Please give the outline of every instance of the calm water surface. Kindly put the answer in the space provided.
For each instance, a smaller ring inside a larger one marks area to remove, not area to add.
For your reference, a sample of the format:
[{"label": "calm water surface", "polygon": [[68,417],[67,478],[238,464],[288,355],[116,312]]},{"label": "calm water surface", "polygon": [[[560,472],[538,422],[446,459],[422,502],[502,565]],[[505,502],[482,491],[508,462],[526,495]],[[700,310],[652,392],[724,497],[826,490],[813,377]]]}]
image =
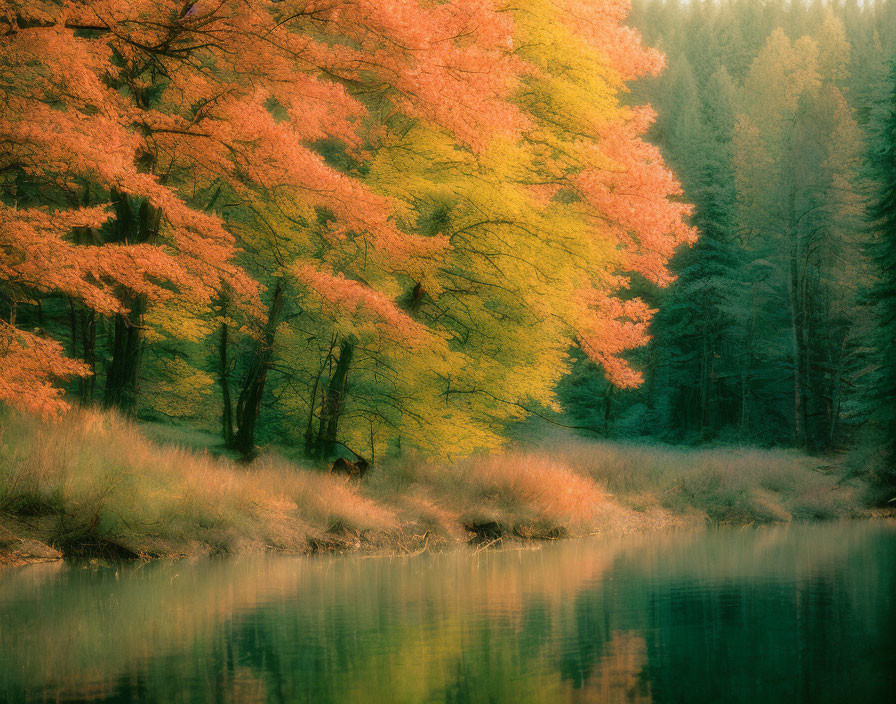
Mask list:
[{"label": "calm water surface", "polygon": [[782,527],[561,542],[536,549],[452,553],[404,558],[325,557],[305,558],[266,557],[88,568],[65,565],[40,565],[0,573],[0,702],[595,702],[610,701],[661,702],[889,702],[896,698],[896,523],[870,522],[798,527]]}]

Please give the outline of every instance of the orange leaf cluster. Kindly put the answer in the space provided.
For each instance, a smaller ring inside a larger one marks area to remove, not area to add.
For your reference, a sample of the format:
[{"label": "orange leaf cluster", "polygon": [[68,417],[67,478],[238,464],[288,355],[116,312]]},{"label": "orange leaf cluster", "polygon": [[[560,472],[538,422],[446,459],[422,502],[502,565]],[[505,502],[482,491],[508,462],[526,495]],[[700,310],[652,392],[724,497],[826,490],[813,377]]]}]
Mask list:
[{"label": "orange leaf cluster", "polygon": [[[320,155],[318,142],[335,141],[358,164],[384,145],[382,138],[420,122],[453,141],[453,148],[475,163],[495,143],[544,142],[535,200],[547,211],[560,189],[576,191],[594,228],[575,235],[609,241],[620,253],[611,270],[592,271],[576,302],[574,333],[615,383],[626,387],[640,381],[619,354],[644,342],[651,310],[638,301],[622,302],[612,296],[634,271],[661,285],[670,281],[665,264],[676,246],[695,237],[684,221],[689,207],[676,201],[681,189],[656,150],[642,139],[653,117],[648,109],[617,109],[574,135],[544,136],[565,122],[525,107],[519,96],[525,82],[546,72],[519,57],[513,13],[496,0],[288,0],[258,3],[241,0],[10,0],[0,15],[0,100],[6,108],[0,119],[0,173],[20,174],[33,188],[20,193],[13,181],[0,181],[0,293],[14,303],[60,293],[103,315],[124,313],[135,295],[157,304],[177,294],[202,307],[224,292],[247,311],[259,312],[258,284],[234,263],[241,247],[228,217],[235,208],[254,212],[260,201],[284,212],[300,201],[306,219],[323,212],[314,235],[335,245],[358,235],[390,275],[418,281],[434,273],[452,245],[446,236],[424,237],[397,220],[395,200],[372,189],[359,172],[335,166]],[[624,81],[661,69],[663,55],[641,46],[637,33],[624,26],[627,0],[560,1],[555,5],[572,33],[606,62],[608,93],[624,90]],[[348,318],[359,315],[392,338],[415,349],[442,338],[403,312],[389,297],[351,277],[321,273],[331,260],[304,252],[312,260],[284,263],[299,281]],[[0,397],[14,403],[17,388],[28,389],[20,406],[58,408],[61,401],[50,380],[84,372],[54,343],[3,324],[0,370],[7,370]],[[162,215],[157,233],[130,231],[120,214],[122,202],[138,203]],[[568,148],[575,158],[556,156]]]},{"label": "orange leaf cluster", "polygon": [[314,269],[306,265],[299,265],[293,272],[297,279],[330,305],[337,309],[340,315],[359,315],[361,319],[372,320],[380,332],[412,350],[416,350],[433,344],[437,339],[427,327],[415,321],[403,311],[391,300],[374,289],[359,282],[348,279],[340,274],[334,276]]},{"label": "orange leaf cluster", "polygon": [[65,358],[58,342],[30,333],[19,330],[4,321],[0,321],[0,400],[32,413],[47,418],[51,417],[66,407],[61,391],[55,384],[58,380],[88,373],[87,366],[78,361]]}]

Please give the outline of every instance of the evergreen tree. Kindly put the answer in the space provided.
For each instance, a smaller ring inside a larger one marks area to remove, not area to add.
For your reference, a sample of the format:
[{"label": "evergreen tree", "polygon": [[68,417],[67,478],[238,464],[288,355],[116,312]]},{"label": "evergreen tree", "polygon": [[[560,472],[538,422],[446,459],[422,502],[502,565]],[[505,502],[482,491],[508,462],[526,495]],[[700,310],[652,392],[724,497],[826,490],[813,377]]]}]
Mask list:
[{"label": "evergreen tree", "polygon": [[653,344],[665,370],[663,395],[667,412],[666,427],[676,437],[688,436],[703,439],[717,435],[723,425],[731,422],[730,399],[737,397],[736,388],[730,387],[730,356],[722,354],[722,346],[730,347],[732,318],[728,311],[736,262],[731,245],[733,202],[730,144],[734,111],[733,87],[726,71],[719,69],[711,78],[702,102],[687,70],[682,80],[671,82],[680,103],[674,127],[664,135],[671,164],[684,175],[685,188],[696,206],[693,221],[702,235],[692,249],[680,251],[674,263],[678,278],[664,301],[653,329],[655,337]]},{"label": "evergreen tree", "polygon": [[878,178],[878,190],[870,212],[876,236],[871,249],[878,277],[871,291],[871,297],[875,305],[878,321],[875,343],[878,367],[874,385],[874,418],[882,439],[883,461],[878,473],[880,481],[896,489],[896,385],[896,357],[893,353],[893,345],[896,338],[896,62],[892,62],[890,76],[891,90],[884,106],[883,122],[871,159]]},{"label": "evergreen tree", "polygon": [[[868,5],[829,2],[785,3],[741,0],[713,3],[683,3],[643,0],[634,4],[633,23],[669,55],[669,68],[657,80],[638,83],[636,97],[655,105],[660,116],[651,135],[681,179],[701,237],[695,247],[678,253],[670,266],[678,279],[666,293],[655,294],[657,309],[649,350],[632,358],[642,365],[646,388],[613,394],[612,418],[651,417],[644,425],[673,441],[729,438],[766,444],[795,444],[821,452],[848,444],[858,425],[858,387],[866,362],[864,348],[870,322],[856,296],[869,275],[862,245],[861,128],[868,124],[890,31],[880,22],[890,1]],[[587,369],[577,365],[575,414],[599,422],[607,410],[605,384],[586,383]],[[586,387],[594,390],[593,409],[581,409]],[[613,432],[630,426],[620,421]]]}]

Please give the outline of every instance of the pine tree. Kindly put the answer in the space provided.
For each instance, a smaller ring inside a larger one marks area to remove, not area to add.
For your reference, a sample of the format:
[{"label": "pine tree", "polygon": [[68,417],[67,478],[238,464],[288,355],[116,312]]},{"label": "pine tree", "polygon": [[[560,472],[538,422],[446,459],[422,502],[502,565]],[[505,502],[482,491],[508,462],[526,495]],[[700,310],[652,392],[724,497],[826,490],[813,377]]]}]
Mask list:
[{"label": "pine tree", "polygon": [[872,164],[877,177],[878,190],[870,214],[875,235],[871,250],[878,278],[870,293],[876,309],[878,324],[875,339],[878,367],[874,384],[874,420],[878,428],[883,447],[883,461],[878,474],[880,481],[896,489],[896,385],[896,357],[893,353],[893,345],[896,338],[896,61],[891,65],[890,78],[891,92],[883,106],[883,120],[872,155]]},{"label": "pine tree", "polygon": [[[781,29],[775,30],[751,67],[744,88],[745,112],[738,121],[735,143],[735,158],[739,224],[747,238],[757,282],[762,282],[760,306],[771,325],[760,325],[763,352],[772,350],[768,381],[763,391],[768,407],[778,407],[791,428],[795,445],[815,451],[830,449],[836,441],[843,363],[851,343],[849,308],[855,306],[855,282],[863,268],[855,238],[857,213],[860,208],[858,173],[861,138],[851,110],[838,85],[849,57],[840,22],[831,18],[819,36],[823,45],[810,36],[791,41]],[[778,313],[786,304],[790,325],[782,327]],[[782,332],[789,326],[789,352],[784,356]],[[771,381],[788,375],[792,382],[789,388]],[[792,407],[785,412],[783,402],[789,395]]]},{"label": "pine tree", "polygon": [[674,74],[670,74],[670,89],[682,104],[678,111],[677,128],[663,135],[672,165],[682,173],[686,189],[695,205],[694,222],[701,234],[693,248],[679,253],[673,264],[678,277],[665,298],[653,328],[655,338],[653,344],[665,370],[666,428],[676,435],[706,439],[733,422],[730,400],[738,396],[731,384],[730,356],[722,347],[730,342],[732,319],[726,308],[731,304],[736,259],[732,246],[733,227],[732,216],[734,199],[730,143],[735,109],[733,87],[725,69],[721,69],[712,76],[701,100],[696,85],[677,85]]}]

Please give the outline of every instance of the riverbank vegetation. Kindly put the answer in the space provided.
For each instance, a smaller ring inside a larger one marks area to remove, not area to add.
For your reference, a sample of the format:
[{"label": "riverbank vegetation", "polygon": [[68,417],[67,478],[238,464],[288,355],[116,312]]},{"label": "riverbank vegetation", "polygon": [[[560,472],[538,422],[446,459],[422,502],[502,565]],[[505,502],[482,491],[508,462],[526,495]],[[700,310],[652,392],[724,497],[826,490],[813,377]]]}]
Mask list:
[{"label": "riverbank vegetation", "polygon": [[[66,553],[164,554],[264,546],[288,551],[378,542],[413,551],[435,540],[538,538],[708,520],[741,523],[853,516],[864,502],[888,505],[896,492],[893,333],[896,141],[896,1],[855,4],[731,0],[687,3],[616,0],[446,0],[289,0],[258,3],[167,0],[11,1],[0,19],[0,335],[0,508],[19,532],[34,529]],[[534,445],[517,434],[533,416],[585,434]],[[370,471],[359,486],[324,472],[335,459]]]},{"label": "riverbank vegetation", "polygon": [[862,515],[862,485],[814,459],[786,451],[725,449],[694,451],[569,439],[552,446],[468,458],[448,466],[410,457],[383,463],[361,482],[288,461],[272,454],[259,457],[250,466],[180,445],[150,441],[134,423],[115,415],[84,410],[50,426],[30,417],[5,415],[0,441],[0,510],[7,533],[37,538],[71,556],[165,556],[257,550],[296,552],[363,547],[404,553],[464,541],[480,544],[600,533],[615,534],[715,522],[739,525],[848,517]]}]

